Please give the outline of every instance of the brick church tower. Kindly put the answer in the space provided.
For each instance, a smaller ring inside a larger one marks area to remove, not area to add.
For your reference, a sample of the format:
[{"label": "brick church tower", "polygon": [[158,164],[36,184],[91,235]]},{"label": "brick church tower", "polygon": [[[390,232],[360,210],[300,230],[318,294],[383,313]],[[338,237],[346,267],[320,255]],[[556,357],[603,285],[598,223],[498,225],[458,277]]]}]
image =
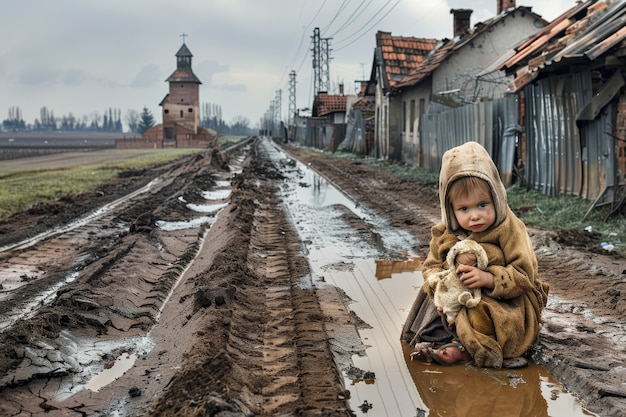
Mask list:
[{"label": "brick church tower", "polygon": [[200,119],[199,88],[201,82],[192,71],[192,58],[193,56],[183,40],[183,44],[176,54],[177,64],[176,70],[167,78],[166,82],[169,82],[169,92],[159,105],[162,106],[163,138],[165,141],[169,140],[192,139],[199,133]]}]

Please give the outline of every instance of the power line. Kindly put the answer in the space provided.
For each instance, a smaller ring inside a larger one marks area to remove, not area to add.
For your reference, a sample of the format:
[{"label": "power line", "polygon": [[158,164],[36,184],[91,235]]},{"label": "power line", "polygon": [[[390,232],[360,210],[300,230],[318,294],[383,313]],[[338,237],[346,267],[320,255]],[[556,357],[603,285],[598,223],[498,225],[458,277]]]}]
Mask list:
[{"label": "power line", "polygon": [[[334,37],[353,23],[359,15],[360,16],[369,6],[373,0],[369,0],[368,2],[361,2],[340,28],[338,29],[332,34],[328,37]],[[362,8],[360,7],[365,6]]]},{"label": "power line", "polygon": [[328,24],[323,28],[320,30],[324,30],[331,26],[332,24],[335,20],[341,13],[345,8],[346,4],[349,3],[349,0],[343,0],[343,1],[336,12],[335,13],[335,14]]},{"label": "power line", "polygon": [[[396,0],[395,4],[379,19],[361,33],[358,37],[346,44],[340,47],[336,48],[336,50],[340,50],[345,48],[351,45],[357,41],[370,31],[374,27],[380,23],[400,2],[402,0]],[[392,0],[388,0],[382,8],[363,25],[356,31],[342,40],[337,43],[340,43],[357,35],[357,33],[368,25]]]},{"label": "power line", "polygon": [[[290,63],[282,72],[278,82],[277,87],[283,84],[285,78],[290,70],[293,69],[293,65],[295,62],[302,49],[303,41],[305,38],[306,32],[311,26],[324,8],[327,1],[328,0],[324,0],[313,17],[312,17],[307,25],[303,28],[302,33],[298,47]],[[304,9],[305,5],[304,3],[301,10],[301,16]],[[304,57],[308,56],[305,52]]]}]

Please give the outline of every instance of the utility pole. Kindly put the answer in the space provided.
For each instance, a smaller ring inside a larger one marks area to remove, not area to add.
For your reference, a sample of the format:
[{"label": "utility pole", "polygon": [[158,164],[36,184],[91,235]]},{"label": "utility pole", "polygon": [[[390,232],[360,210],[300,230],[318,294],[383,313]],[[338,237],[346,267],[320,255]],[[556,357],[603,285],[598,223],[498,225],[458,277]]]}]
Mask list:
[{"label": "utility pole", "polygon": [[313,54],[313,58],[312,62],[314,78],[314,94],[316,97],[320,90],[321,82],[321,68],[320,35],[319,28],[314,28],[313,41],[313,48],[312,50]]},{"label": "utility pole", "polygon": [[282,91],[283,90],[279,89],[276,92],[275,103],[276,103],[274,128],[275,134],[278,133],[279,127],[282,120]]},{"label": "utility pole", "polygon": [[296,71],[292,70],[289,77],[289,106],[288,123],[289,129],[291,132],[294,127],[295,123],[296,107]]},{"label": "utility pole", "polygon": [[330,40],[333,38],[321,38],[319,28],[315,28],[314,33],[312,37],[313,41],[313,60],[312,62],[314,74],[314,95],[317,95],[321,91],[329,92],[330,77],[329,66],[331,58],[330,53]]},{"label": "utility pole", "polygon": [[330,59],[331,61],[330,52],[330,42],[331,38],[322,38],[322,59],[321,66],[322,70],[321,83],[320,87],[321,91],[325,91],[330,94]]}]

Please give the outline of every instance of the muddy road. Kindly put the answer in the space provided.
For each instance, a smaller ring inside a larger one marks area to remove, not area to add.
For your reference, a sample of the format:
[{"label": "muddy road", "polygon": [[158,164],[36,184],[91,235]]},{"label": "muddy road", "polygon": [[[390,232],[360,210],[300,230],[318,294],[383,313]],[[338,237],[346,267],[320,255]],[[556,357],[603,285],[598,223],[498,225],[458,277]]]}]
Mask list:
[{"label": "muddy road", "polygon": [[406,181],[361,164],[255,138],[231,149],[213,150],[153,170],[130,173],[92,194],[31,208],[0,225],[0,416],[197,416],[296,415],[307,416],[424,416],[428,415],[529,416],[626,415],[625,301],[626,261],[582,248],[587,236],[531,230],[543,279],[552,286],[546,320],[529,368],[518,372],[481,370],[468,366],[444,368],[407,361],[408,349],[399,342],[400,328],[420,284],[419,261],[426,253],[430,229],[439,216],[436,185]]}]

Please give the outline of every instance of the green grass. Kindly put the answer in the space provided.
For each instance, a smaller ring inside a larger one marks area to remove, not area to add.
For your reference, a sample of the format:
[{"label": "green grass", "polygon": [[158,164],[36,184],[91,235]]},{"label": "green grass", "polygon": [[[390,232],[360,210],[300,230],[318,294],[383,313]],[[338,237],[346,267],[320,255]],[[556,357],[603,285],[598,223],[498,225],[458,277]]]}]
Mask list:
[{"label": "green grass", "polygon": [[509,206],[517,212],[526,225],[540,229],[547,230],[583,231],[590,226],[592,231],[600,234],[602,241],[610,242],[615,246],[615,250],[623,256],[626,254],[626,221],[622,214],[606,217],[609,213],[608,208],[594,208],[590,211],[593,201],[571,196],[566,196],[555,198],[531,190],[527,190],[518,186],[513,186],[508,192],[508,198]]},{"label": "green grass", "polygon": [[218,140],[220,144],[224,144],[224,145],[237,143],[241,141],[246,138],[248,137],[246,136],[232,135],[222,135],[224,136],[219,136]]},{"label": "green grass", "polygon": [[173,149],[140,156],[108,161],[90,165],[81,165],[37,171],[31,171],[4,173],[0,171],[0,220],[5,220],[14,214],[28,209],[37,203],[43,203],[56,201],[64,197],[70,197],[89,192],[95,191],[101,184],[115,180],[123,172],[151,168],[199,151],[195,149]]}]

